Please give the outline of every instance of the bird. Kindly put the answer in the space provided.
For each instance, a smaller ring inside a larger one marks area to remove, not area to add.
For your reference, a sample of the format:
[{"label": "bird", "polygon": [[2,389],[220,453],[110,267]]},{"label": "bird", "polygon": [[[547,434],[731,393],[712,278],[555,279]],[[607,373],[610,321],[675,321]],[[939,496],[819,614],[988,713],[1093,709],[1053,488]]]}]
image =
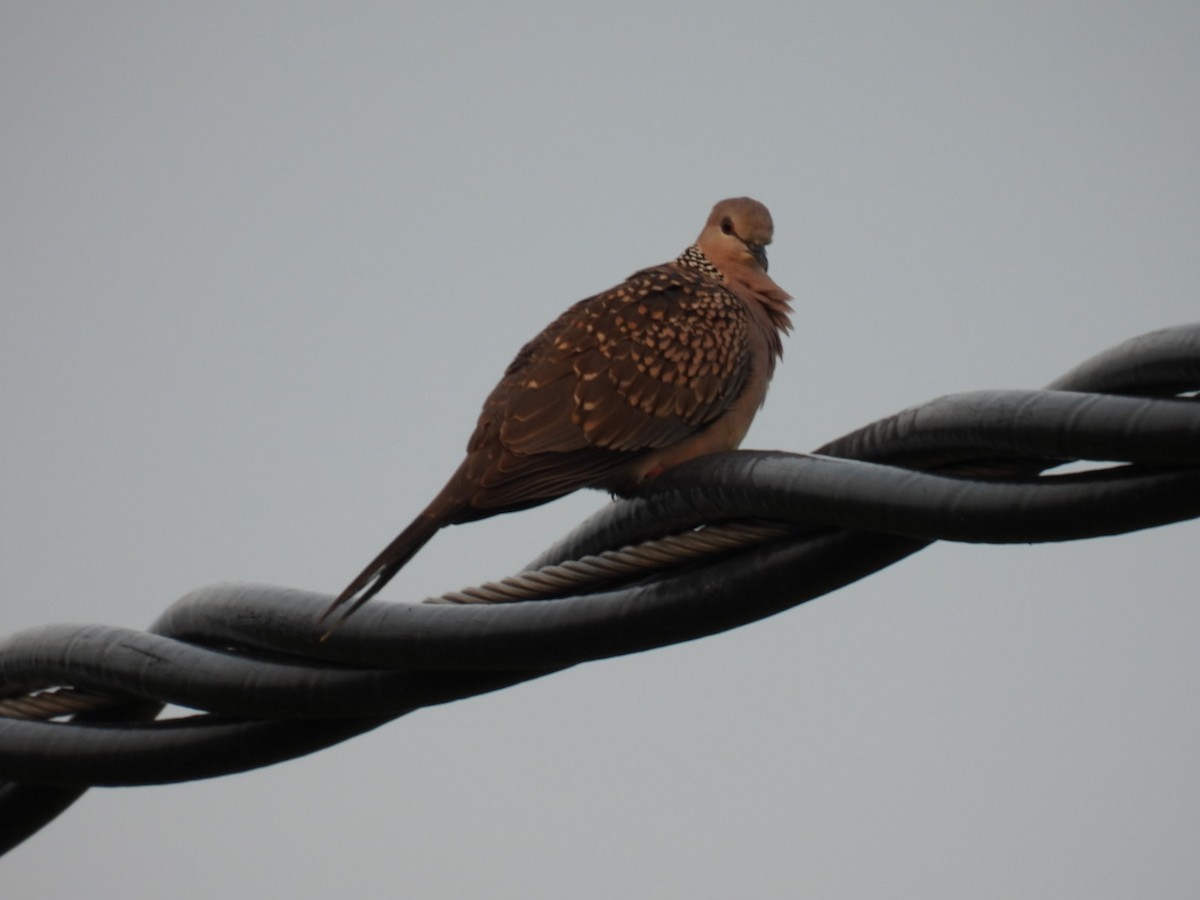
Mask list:
[{"label": "bird", "polygon": [[767,206],[746,196],[716,202],[696,240],[671,262],[639,270],[618,285],[575,303],[521,348],[485,401],[461,464],[425,509],[353,579],[320,616],[318,623],[348,604],[325,638],[388,583],[441,528],[536,506],[589,486],[625,497],[665,470],[694,457],[738,447],[762,403],[782,350],[782,337],[791,331],[791,298],[768,274],[766,250],[775,230]]}]

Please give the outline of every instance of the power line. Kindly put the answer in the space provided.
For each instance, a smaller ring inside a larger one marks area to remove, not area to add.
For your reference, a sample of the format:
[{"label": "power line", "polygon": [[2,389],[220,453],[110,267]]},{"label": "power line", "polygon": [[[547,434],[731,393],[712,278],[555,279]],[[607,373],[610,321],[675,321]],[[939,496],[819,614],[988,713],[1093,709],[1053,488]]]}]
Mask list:
[{"label": "power line", "polygon": [[[940,398],[857,430],[809,454],[747,451],[703,457],[664,474],[634,499],[613,503],[541,555],[525,574],[422,604],[370,604],[322,644],[315,618],[329,603],[328,595],[254,585],[217,585],[178,600],[147,632],[101,626],[47,626],[0,641],[0,771],[0,851],[15,845],[67,807],[89,786],[165,783],[239,772],[308,753],[376,727],[415,709],[495,690],[587,661],[693,639],[774,614],[879,570],[937,540],[992,542],[1060,541],[1120,533],[1200,516],[1200,337],[1200,324],[1136,337],[1082,364],[1043,391],[978,392]],[[154,721],[166,702],[196,709],[194,717]],[[1053,474],[1063,462],[1102,462],[1089,471]],[[75,711],[71,721],[47,721]]]}]

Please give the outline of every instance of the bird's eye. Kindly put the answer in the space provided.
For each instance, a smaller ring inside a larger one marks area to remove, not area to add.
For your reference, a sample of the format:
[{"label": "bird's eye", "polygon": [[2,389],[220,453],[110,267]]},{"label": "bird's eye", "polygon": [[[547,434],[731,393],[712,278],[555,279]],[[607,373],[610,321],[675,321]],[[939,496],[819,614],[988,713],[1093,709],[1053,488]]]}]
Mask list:
[{"label": "bird's eye", "polygon": [[724,234],[729,235],[733,234],[734,230],[732,222],[729,217],[724,217],[721,222],[721,229]]}]

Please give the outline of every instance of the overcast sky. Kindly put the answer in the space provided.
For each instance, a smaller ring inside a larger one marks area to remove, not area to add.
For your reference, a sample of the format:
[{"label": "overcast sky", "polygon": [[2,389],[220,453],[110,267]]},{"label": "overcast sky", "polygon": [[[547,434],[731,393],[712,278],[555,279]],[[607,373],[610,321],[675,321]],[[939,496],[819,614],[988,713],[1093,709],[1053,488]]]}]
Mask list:
[{"label": "overcast sky", "polygon": [[[599,4],[5,3],[0,7],[0,460],[0,569],[5,575],[4,632],[61,621],[143,626],[185,591],[228,579],[337,591],[429,499],[456,465],[483,398],[519,346],[568,304],[685,248],[717,198],[748,193],[769,205],[777,222],[771,274],[796,297],[796,330],[747,446],[803,451],[895,410],[956,390],[1039,387],[1093,353],[1141,332],[1200,318],[1200,4],[1180,2],[617,2]],[[0,893],[7,899],[228,896],[484,898],[727,897],[1192,898],[1200,878],[1200,607],[1195,592],[1198,524],[1189,523],[1111,539],[1043,547],[936,546],[861,583],[762,623],[686,645],[587,666],[492,695],[422,712],[309,758],[234,777],[176,786],[97,791],[0,863]],[[443,532],[383,595],[410,601],[512,572],[607,499],[587,492],[533,511]]]}]

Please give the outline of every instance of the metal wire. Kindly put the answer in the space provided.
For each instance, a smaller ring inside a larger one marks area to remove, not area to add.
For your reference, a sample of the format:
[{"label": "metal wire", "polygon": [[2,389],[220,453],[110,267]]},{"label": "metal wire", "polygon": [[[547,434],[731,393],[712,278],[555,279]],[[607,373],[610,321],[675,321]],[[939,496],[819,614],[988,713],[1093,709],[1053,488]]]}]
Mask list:
[{"label": "metal wire", "polygon": [[110,695],[94,694],[72,688],[60,688],[26,693],[0,701],[0,716],[28,719],[51,719],[95,709],[110,707],[117,701]]},{"label": "metal wire", "polygon": [[[230,774],[307,753],[380,725],[414,709],[502,688],[586,661],[699,637],[774,614],[885,567],[936,540],[1006,542],[1068,540],[1127,531],[1200,516],[1200,404],[1186,395],[1200,388],[1200,326],[1191,325],[1139,337],[1084,363],[1040,392],[999,391],[951,396],[908,410],[835,440],[812,455],[746,451],[705,457],[666,473],[635,499],[612,504],[542,554],[523,574],[424,603],[369,604],[324,644],[313,619],[330,601],[327,595],[251,585],[219,585],[194,592],[170,607],[146,633],[100,626],[52,626],[17,634],[0,644],[0,774],[0,853],[52,819],[91,785],[150,784]],[[1076,459],[1110,464],[1093,471],[1055,476],[1055,466]],[[154,720],[165,702],[201,711],[183,718]],[[71,721],[51,721],[81,710]]]},{"label": "metal wire", "polygon": [[553,597],[639,574],[658,570],[684,562],[744,547],[786,534],[793,529],[780,524],[735,522],[701,528],[583,557],[524,571],[504,579],[426,599],[424,603],[494,603]]}]

